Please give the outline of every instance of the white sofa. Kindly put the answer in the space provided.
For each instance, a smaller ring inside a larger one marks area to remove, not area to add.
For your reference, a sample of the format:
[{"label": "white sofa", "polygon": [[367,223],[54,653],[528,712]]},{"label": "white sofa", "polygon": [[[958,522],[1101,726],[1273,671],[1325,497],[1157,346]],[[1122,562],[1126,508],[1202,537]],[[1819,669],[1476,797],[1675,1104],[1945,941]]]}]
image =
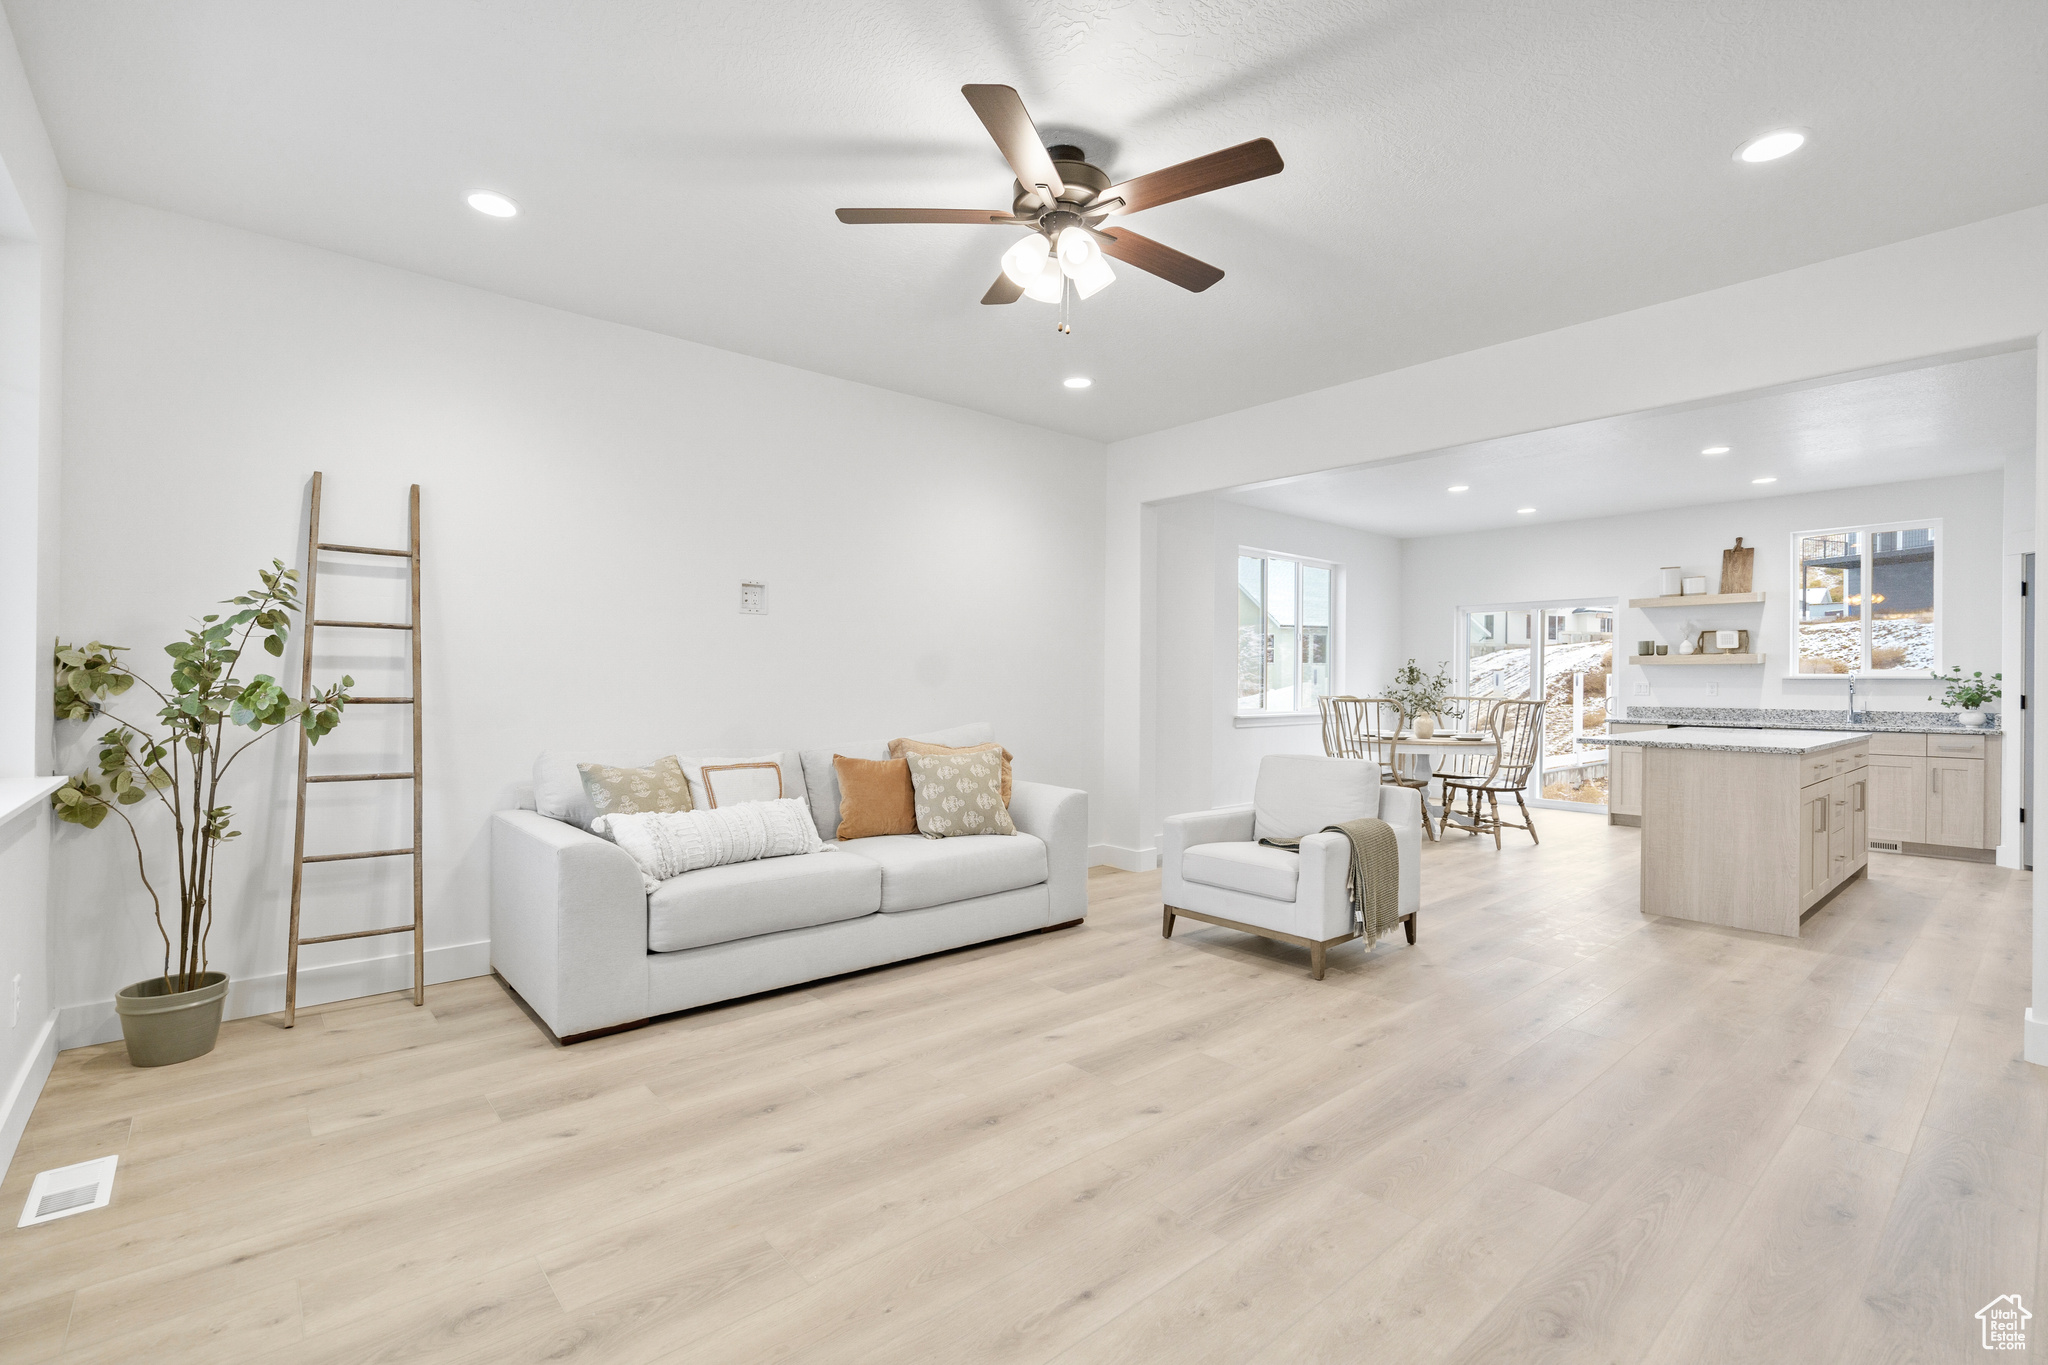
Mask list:
[{"label": "white sofa", "polygon": [[[1328,825],[1362,817],[1378,817],[1393,827],[1399,874],[1398,904],[1409,944],[1416,941],[1416,916],[1420,903],[1421,800],[1415,789],[1382,783],[1377,764],[1353,759],[1303,755],[1268,755],[1262,759],[1252,804],[1168,817],[1160,833],[1164,936],[1171,937],[1177,915],[1309,947],[1312,976],[1323,979],[1328,948],[1360,936],[1347,893],[1350,847],[1344,835],[1320,832]],[[1300,840],[1299,853],[1256,842],[1266,837]]]},{"label": "white sofa", "polygon": [[[576,770],[578,761],[641,767],[664,755],[709,752],[687,748],[542,754],[536,765],[532,807],[495,814],[491,849],[491,965],[559,1039],[569,1042],[646,1022],[653,1017],[985,941],[1079,923],[1086,916],[1087,797],[1080,791],[1016,780],[1009,809],[1018,834],[929,840],[914,834],[829,843],[825,852],[699,869],[646,890],[639,867],[622,848],[584,829],[591,816]],[[831,756],[887,758],[886,740],[779,756],[785,794],[806,797],[822,835],[831,842],[839,820],[839,793]],[[950,746],[986,742],[994,737],[987,723],[914,737]]]}]

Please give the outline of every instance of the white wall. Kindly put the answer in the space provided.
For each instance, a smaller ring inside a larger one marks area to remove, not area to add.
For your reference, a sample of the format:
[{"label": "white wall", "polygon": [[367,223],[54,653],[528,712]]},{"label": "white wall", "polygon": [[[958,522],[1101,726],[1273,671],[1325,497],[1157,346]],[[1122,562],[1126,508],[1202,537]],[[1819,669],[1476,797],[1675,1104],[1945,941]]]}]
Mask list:
[{"label": "white wall", "polygon": [[1386,536],[1253,508],[1220,497],[1202,496],[1172,501],[1159,507],[1156,531],[1156,814],[1148,830],[1166,815],[1249,801],[1260,758],[1269,753],[1322,752],[1319,724],[1240,722],[1236,710],[1237,555],[1242,546],[1330,561],[1340,567],[1335,618],[1339,626],[1334,687],[1339,691],[1375,690],[1399,663],[1398,543]]},{"label": "white wall", "polygon": [[[1791,676],[1791,535],[1802,530],[1922,518],[1942,519],[1941,663],[1997,672],[2001,655],[2000,615],[2002,508],[2001,473],[1989,473],[1403,541],[1401,558],[1405,649],[1431,659],[1452,659],[1456,612],[1459,607],[1557,599],[1617,602],[1617,698],[1625,705],[1815,708],[1841,710],[1846,700],[1845,679]],[[1654,610],[1627,607],[1628,598],[1659,595],[1659,566],[1677,563],[1717,587],[1721,554],[1740,535],[1754,551],[1754,584],[1768,595],[1765,604]],[[1765,667],[1644,668],[1625,663],[1636,642],[1648,638],[1676,647],[1701,629],[1750,629],[1753,648],[1767,655]],[[1932,710],[1929,680],[1866,675],[1859,682],[1859,702],[1878,709]]]},{"label": "white wall", "polygon": [[[50,773],[50,677],[46,649],[56,615],[65,186],[8,29],[0,19],[0,779]],[[0,824],[0,1171],[6,1168],[54,1056],[55,1033],[47,888],[51,819],[45,807]]]},{"label": "white wall", "polygon": [[[425,552],[428,938],[440,976],[485,968],[488,813],[512,803],[541,747],[657,743],[732,753],[853,742],[985,717],[1028,777],[1093,790],[1099,771],[1102,450],[1010,422],[513,300],[81,192],[72,198],[62,634],[132,644],[151,668],[180,623],[240,589],[270,557],[300,561],[307,476],[326,471],[324,539],[402,545],[406,485],[422,485]],[[157,944],[117,835],[105,828],[57,837],[58,972],[67,1041],[112,1034],[103,1001],[155,967]],[[254,761],[234,794],[246,836],[229,853],[214,965],[264,987],[241,996],[242,1008],[272,1008],[284,956],[292,764],[288,738]],[[403,919],[408,872],[392,860],[312,868],[308,926],[329,933]],[[309,846],[329,850],[407,841],[404,792],[353,784],[321,790]],[[314,756],[325,770],[404,762],[402,708],[361,709]],[[324,575],[322,612],[399,612],[397,577],[381,561]],[[402,680],[374,667],[391,640],[325,633],[316,678],[352,671],[365,691],[402,692]],[[313,963],[405,951],[403,938],[307,950]],[[769,616],[737,613],[741,580],[769,583]],[[352,992],[385,978],[357,971],[306,989]]]}]

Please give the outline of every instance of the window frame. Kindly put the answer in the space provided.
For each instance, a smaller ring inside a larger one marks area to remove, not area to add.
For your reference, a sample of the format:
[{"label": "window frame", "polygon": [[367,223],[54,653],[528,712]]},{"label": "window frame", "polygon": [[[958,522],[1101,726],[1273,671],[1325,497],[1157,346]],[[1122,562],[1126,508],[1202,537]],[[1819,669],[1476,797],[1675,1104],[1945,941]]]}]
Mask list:
[{"label": "window frame", "polygon": [[[1275,559],[1291,562],[1299,568],[1318,568],[1329,572],[1328,687],[1325,696],[1342,695],[1341,664],[1342,566],[1335,562],[1293,552],[1239,545],[1230,561],[1233,602],[1241,590],[1238,574],[1239,562],[1246,557],[1262,560],[1260,613],[1263,636],[1272,636],[1268,582],[1269,570],[1262,566]],[[1238,628],[1234,615],[1231,623],[1232,699],[1231,714],[1234,722],[1241,725],[1321,722],[1320,706],[1311,709],[1273,710],[1263,706],[1271,688],[1262,687],[1257,708],[1244,709],[1245,698],[1237,693],[1242,680],[1238,670]],[[1297,572],[1295,585],[1296,631],[1303,630],[1306,611],[1306,574]],[[1297,670],[1295,687],[1299,696],[1300,674]],[[1303,661],[1296,659],[1299,671]]]},{"label": "window frame", "polygon": [[1847,524],[1792,532],[1789,541],[1789,566],[1792,576],[1787,655],[1790,667],[1783,677],[1801,679],[1847,679],[1848,673],[1813,673],[1800,671],[1800,628],[1803,622],[1806,586],[1803,577],[1801,543],[1808,538],[1856,534],[1861,548],[1860,574],[1865,598],[1871,594],[1874,577],[1875,536],[1888,532],[1923,530],[1931,531],[1934,550],[1931,589],[1933,611],[1931,651],[1935,662],[1931,667],[1876,670],[1871,667],[1873,604],[1865,600],[1856,619],[1861,622],[1859,657],[1854,676],[1865,679],[1927,679],[1941,671],[1941,645],[1946,614],[1944,587],[1945,561],[1945,530],[1941,516],[1881,522]]}]

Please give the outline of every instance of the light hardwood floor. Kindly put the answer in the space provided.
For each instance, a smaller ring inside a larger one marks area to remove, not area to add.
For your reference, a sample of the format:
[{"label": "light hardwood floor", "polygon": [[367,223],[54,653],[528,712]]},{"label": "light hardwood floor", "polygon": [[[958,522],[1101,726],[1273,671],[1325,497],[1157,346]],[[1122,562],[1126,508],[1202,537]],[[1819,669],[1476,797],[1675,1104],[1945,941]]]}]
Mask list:
[{"label": "light hardwood floor", "polygon": [[1872,876],[1821,911],[1798,942],[1639,916],[1634,832],[1574,814],[1537,813],[1544,845],[1459,838],[1426,848],[1421,943],[1333,949],[1326,981],[1308,979],[1305,952],[1188,921],[1161,941],[1157,876],[1098,872],[1087,925],[708,1010],[565,1050],[551,1046],[492,978],[431,988],[425,1010],[393,996],[227,1026],[214,1055],[174,1069],[132,1070],[117,1044],[62,1054],[0,1193],[10,1225],[36,1169],[121,1152],[112,1207],[40,1228],[0,1231],[0,1361],[666,1361],[1775,1362],[1979,1359],[1977,1309],[2001,1293],[2048,1297],[2041,1196],[2048,1145],[2048,1073],[2018,1060],[2029,967],[2029,877],[1982,866],[1873,855]]}]

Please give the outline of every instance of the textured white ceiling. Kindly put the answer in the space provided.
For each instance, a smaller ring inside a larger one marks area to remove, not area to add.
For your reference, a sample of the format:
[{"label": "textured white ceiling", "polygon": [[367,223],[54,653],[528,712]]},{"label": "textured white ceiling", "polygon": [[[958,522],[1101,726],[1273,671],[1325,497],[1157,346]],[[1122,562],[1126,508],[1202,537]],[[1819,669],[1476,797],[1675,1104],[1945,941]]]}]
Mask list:
[{"label": "textured white ceiling", "polygon": [[[273,0],[4,0],[63,167],[77,186],[836,375],[1107,439],[1137,434],[2048,201],[2048,7],[2037,0],[1673,0],[1142,1],[926,3],[418,0],[283,5]],[[1227,270],[1213,290],[1193,296],[1128,267],[1061,338],[1045,305],[979,306],[1012,229],[944,226],[848,227],[832,219],[837,205],[1006,207],[1012,178],[957,90],[964,81],[1014,83],[1049,139],[1075,140],[1115,177],[1142,172],[1257,136],[1273,137],[1289,166],[1281,176],[1133,216],[1130,225]],[[1771,166],[1739,167],[1730,155],[1751,134],[1786,124],[1812,128],[1809,149]],[[479,186],[509,193],[526,211],[509,224],[482,219],[461,204]],[[1096,378],[1082,394],[1058,386],[1072,372]]]},{"label": "textured white ceiling", "polygon": [[[1766,393],[1715,404],[1624,415],[1458,447],[1412,459],[1319,473],[1226,494],[1232,501],[1405,538],[1624,514],[1662,508],[1722,503],[2000,469],[2014,456],[2032,456],[2035,426],[2035,351],[2025,350]],[[1730,453],[1709,458],[1702,450],[1724,444]]]}]

